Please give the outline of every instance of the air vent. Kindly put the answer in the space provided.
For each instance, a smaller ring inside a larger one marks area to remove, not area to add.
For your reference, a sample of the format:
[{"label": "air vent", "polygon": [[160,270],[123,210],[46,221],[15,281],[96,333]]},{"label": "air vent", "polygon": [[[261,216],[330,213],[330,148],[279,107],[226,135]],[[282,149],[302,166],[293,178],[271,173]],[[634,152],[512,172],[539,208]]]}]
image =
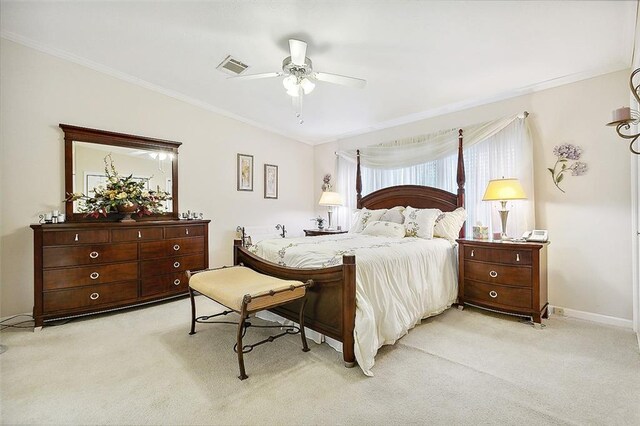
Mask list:
[{"label": "air vent", "polygon": [[217,69],[227,74],[235,76],[240,74],[248,68],[248,66],[240,61],[233,58],[229,55],[217,66]]}]

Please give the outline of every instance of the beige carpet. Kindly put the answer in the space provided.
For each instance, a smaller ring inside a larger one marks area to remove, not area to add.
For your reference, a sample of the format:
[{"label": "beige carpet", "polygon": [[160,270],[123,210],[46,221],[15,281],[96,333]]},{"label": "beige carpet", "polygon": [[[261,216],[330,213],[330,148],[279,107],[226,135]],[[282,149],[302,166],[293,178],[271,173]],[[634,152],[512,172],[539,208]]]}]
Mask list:
[{"label": "beige carpet", "polygon": [[[565,318],[551,318],[540,331],[511,318],[472,310],[451,310],[418,326],[395,345],[381,349],[377,356],[373,379],[364,376],[359,368],[344,369],[340,355],[326,345],[312,344],[310,353],[301,353],[299,336],[289,336],[259,347],[245,357],[249,379],[239,382],[235,355],[231,349],[235,330],[233,326],[199,325],[197,335],[188,336],[190,310],[188,298],[116,314],[96,316],[33,333],[25,330],[4,330],[0,335],[8,350],[0,356],[1,414],[2,424],[380,424],[384,423],[441,424],[640,424],[640,357],[634,332]],[[212,313],[218,306],[199,297],[200,306],[207,305]],[[250,338],[268,332],[250,328]]]}]

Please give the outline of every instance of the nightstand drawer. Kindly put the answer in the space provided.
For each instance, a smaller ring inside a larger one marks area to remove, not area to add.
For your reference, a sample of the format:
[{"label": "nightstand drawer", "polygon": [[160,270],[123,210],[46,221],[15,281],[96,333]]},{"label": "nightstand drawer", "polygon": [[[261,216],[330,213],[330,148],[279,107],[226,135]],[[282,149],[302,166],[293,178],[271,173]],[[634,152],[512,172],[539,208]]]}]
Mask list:
[{"label": "nightstand drawer", "polygon": [[497,249],[493,249],[474,246],[464,246],[464,259],[485,262],[501,263],[519,265],[532,265],[532,255],[530,250]]},{"label": "nightstand drawer", "polygon": [[500,308],[512,309],[519,308],[529,309],[532,305],[532,297],[531,290],[527,288],[520,288],[503,286],[488,284],[465,280],[464,285],[464,293],[465,299],[473,301],[482,304],[491,305]]},{"label": "nightstand drawer", "polygon": [[473,280],[482,281],[491,283],[522,287],[531,287],[532,283],[531,276],[531,268],[493,264],[470,261],[464,261],[464,270],[465,278]]}]

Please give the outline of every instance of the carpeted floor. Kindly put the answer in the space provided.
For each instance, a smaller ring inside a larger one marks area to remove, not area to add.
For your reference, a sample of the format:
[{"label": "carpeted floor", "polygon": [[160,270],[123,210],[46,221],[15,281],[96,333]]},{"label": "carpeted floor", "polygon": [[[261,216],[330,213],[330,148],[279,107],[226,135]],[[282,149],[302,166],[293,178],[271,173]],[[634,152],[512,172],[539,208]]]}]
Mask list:
[{"label": "carpeted floor", "polygon": [[[301,353],[299,336],[287,336],[259,347],[245,357],[249,379],[239,382],[235,355],[231,349],[235,336],[234,326],[198,325],[198,334],[188,336],[190,308],[188,298],[115,314],[96,316],[53,327],[45,327],[40,333],[11,329],[0,332],[1,342],[9,348],[0,357],[0,413],[2,424],[380,424],[385,423],[442,424],[640,424],[640,356],[634,332],[566,318],[551,317],[542,331],[521,323],[516,319],[469,309],[462,311],[451,309],[441,315],[424,321],[395,345],[382,348],[377,355],[373,378],[365,377],[359,368],[344,369],[340,355],[326,345],[311,344],[311,352]],[[199,297],[200,314],[216,311],[218,306]],[[250,329],[248,341],[269,331]]]}]

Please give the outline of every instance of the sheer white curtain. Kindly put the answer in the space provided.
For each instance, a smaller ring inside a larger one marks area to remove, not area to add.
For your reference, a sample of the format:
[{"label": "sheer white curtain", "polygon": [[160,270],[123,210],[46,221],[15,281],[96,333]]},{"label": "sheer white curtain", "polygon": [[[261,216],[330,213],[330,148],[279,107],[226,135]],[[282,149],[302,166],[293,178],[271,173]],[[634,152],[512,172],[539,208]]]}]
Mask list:
[{"label": "sheer white curtain", "polygon": [[[526,230],[534,227],[533,172],[532,144],[525,117],[515,115],[474,126],[464,134],[464,157],[466,177],[465,194],[465,207],[468,212],[467,235],[471,236],[471,227],[478,222],[490,227],[490,232],[500,232],[501,227],[498,212],[499,202],[483,202],[482,197],[489,180],[504,177],[515,177],[519,179],[528,197],[526,201],[508,202],[509,216],[507,233],[511,236],[517,236]],[[361,150],[361,165],[363,188],[363,195],[385,187],[409,184],[433,186],[455,193],[457,189],[456,177],[457,163],[457,129],[448,129],[428,135],[405,139]],[[338,191],[345,196],[345,208],[340,208],[338,222],[349,226],[352,212],[356,205],[354,151],[338,152],[337,169]],[[392,156],[405,164],[414,163],[406,166],[385,167],[384,151],[388,152],[397,151]],[[436,152],[436,157],[426,161],[422,151]],[[440,145],[437,149],[425,147],[431,144]]]}]

